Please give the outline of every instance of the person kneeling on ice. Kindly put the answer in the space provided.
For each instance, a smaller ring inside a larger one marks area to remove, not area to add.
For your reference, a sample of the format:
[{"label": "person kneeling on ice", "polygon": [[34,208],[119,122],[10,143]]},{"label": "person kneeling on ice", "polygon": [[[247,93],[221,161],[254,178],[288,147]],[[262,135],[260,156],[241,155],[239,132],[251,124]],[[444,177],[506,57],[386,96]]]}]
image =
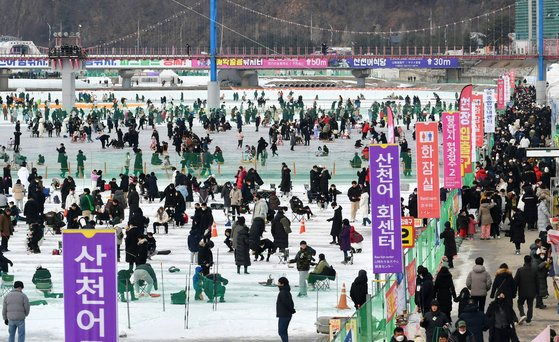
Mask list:
[{"label": "person kneeling on ice", "polygon": [[[157,280],[156,275],[153,269],[150,264],[146,263],[147,264],[138,265],[135,270],[133,274],[134,278],[134,289],[137,297],[142,297],[146,294],[152,297],[159,297],[160,295],[151,293],[152,288],[158,290]],[[140,286],[142,286],[141,282],[146,284],[144,292],[140,292]]]},{"label": "person kneeling on ice", "polygon": [[134,301],[137,300],[134,293],[132,283],[131,285],[130,278],[132,274],[131,270],[125,269],[127,270],[120,270],[117,276],[118,294],[119,292],[121,302],[126,302],[127,300],[126,296],[126,292],[129,292],[130,300]]},{"label": "person kneeling on ice", "polygon": [[193,280],[193,287],[195,291],[195,300],[203,300],[203,280],[202,268],[201,266],[197,266],[194,273]]},{"label": "person kneeling on ice", "polygon": [[224,296],[226,289],[225,285],[228,285],[228,280],[224,278],[218,273],[213,273],[215,274],[210,274],[204,277],[202,282],[203,286],[204,292],[208,298],[208,302],[213,302],[215,298],[219,297],[219,302],[225,302]]}]

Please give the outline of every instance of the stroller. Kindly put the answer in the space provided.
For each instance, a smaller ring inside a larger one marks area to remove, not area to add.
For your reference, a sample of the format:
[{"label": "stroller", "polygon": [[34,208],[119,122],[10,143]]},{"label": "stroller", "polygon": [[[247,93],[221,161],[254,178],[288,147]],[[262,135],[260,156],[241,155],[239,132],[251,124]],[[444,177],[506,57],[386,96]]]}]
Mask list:
[{"label": "stroller", "polygon": [[37,254],[41,253],[39,246],[39,244],[42,239],[44,235],[44,225],[36,223],[31,225],[29,230],[27,234],[27,251],[33,254]]}]

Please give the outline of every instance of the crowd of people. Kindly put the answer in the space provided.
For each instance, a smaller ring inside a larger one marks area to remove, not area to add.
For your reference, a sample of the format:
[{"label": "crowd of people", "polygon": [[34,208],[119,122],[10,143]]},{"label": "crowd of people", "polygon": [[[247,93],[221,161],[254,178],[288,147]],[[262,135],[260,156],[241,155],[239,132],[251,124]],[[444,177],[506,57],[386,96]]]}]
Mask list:
[{"label": "crowd of people", "polygon": [[[20,220],[24,220],[29,229],[28,247],[29,253],[40,253],[39,243],[47,227],[55,230],[89,228],[105,223],[117,229],[118,260],[129,264],[118,277],[136,284],[141,280],[149,284],[147,295],[156,296],[157,280],[149,262],[152,257],[166,252],[156,242],[156,235],[169,232],[169,226],[191,226],[186,238],[191,262],[199,266],[198,277],[209,277],[216,272],[213,250],[218,242],[213,232],[215,211],[222,211],[227,219],[224,243],[235,262],[237,274],[248,274],[253,262],[269,262],[274,253],[284,263],[298,270],[298,298],[307,296],[308,286],[315,288],[317,276],[335,276],[336,272],[321,250],[312,247],[313,241],[300,240],[298,252],[291,256],[289,252],[293,221],[314,220],[316,210],[331,212],[330,245],[339,247],[341,264],[352,264],[354,256],[362,251],[360,228],[370,225],[369,169],[360,163],[368,158],[367,142],[386,142],[386,110],[389,105],[398,124],[393,133],[402,149],[403,176],[411,176],[411,152],[406,139],[415,135],[410,121],[435,121],[437,115],[456,104],[445,104],[435,93],[436,103],[423,106],[418,97],[405,97],[403,106],[393,101],[372,104],[367,117],[360,114],[362,96],[354,100],[340,98],[327,112],[314,104],[306,110],[301,96],[277,94],[280,108],[265,107],[265,93],[255,92],[255,105],[249,101],[247,110],[234,108],[228,116],[224,107],[206,114],[204,101],[196,100],[193,107],[169,104],[162,97],[160,109],[148,100],[146,113],[139,106],[134,113],[116,101],[113,109],[95,109],[87,114],[80,110],[70,113],[33,110],[33,100],[29,100],[31,116],[22,118],[39,137],[52,120],[57,137],[64,136],[72,143],[81,140],[93,142],[95,133],[103,148],[130,148],[133,154],[126,153],[123,172],[116,178],[105,180],[101,170],[91,170],[91,186],[78,190],[74,177],[68,173],[68,156],[63,142],[57,149],[62,178],[54,189],[60,191],[60,208],[45,213],[44,181],[35,168],[28,169],[26,161],[20,161],[15,183],[9,164],[5,169],[1,188],[14,199],[3,204],[0,196],[2,243],[2,253],[9,253],[8,242]],[[550,190],[550,177],[556,172],[553,160],[526,158],[525,149],[529,147],[548,146],[550,142],[549,108],[535,106],[535,89],[519,83],[504,115],[498,116],[498,127],[493,146],[476,165],[474,185],[460,189],[462,207],[459,215],[440,235],[445,247],[445,265],[434,275],[425,267],[419,266],[415,299],[429,342],[446,338],[451,341],[483,341],[483,331],[489,330],[489,341],[514,341],[516,324],[529,324],[533,318],[533,303],[543,311],[548,294],[547,278],[551,269],[551,249],[547,241],[554,195]],[[362,136],[355,147],[359,149],[351,163],[357,170],[354,180],[340,188],[349,188],[344,193],[331,183],[332,175],[326,166],[314,165],[309,169],[309,185],[303,200],[294,195],[290,168],[283,162],[278,189],[263,190],[264,182],[255,168],[240,165],[234,178],[219,182],[211,173],[211,163],[224,163],[223,153],[210,137],[201,137],[193,132],[193,121],[196,116],[208,133],[237,128],[238,148],[245,149],[243,128],[250,124],[268,127],[268,138],[262,137],[244,152],[252,159],[266,160],[268,147],[277,156],[277,146],[288,140],[292,151],[297,145],[308,146],[312,140],[320,140],[320,156],[329,155],[326,143],[351,136],[354,129]],[[504,261],[494,277],[486,271],[483,257],[478,257],[462,289],[457,293],[451,271],[457,250],[456,239],[477,239],[479,227],[481,241],[508,236],[514,245],[513,254],[521,254],[526,229],[541,232],[524,257],[525,265],[513,273]],[[279,336],[285,341],[290,320],[295,311],[288,278],[282,277],[279,281],[277,308]],[[151,165],[162,165],[171,171],[171,181],[165,188],[154,172],[146,172],[138,133],[150,126]],[[349,289],[356,310],[366,303],[368,291],[367,271],[361,270]],[[417,194],[415,190],[402,208],[404,213],[417,218]],[[12,148],[17,154],[21,149],[21,127],[16,115]],[[85,178],[85,154],[79,150],[75,178]],[[182,160],[181,165],[170,165],[169,142]],[[153,216],[145,215],[146,203],[161,202]],[[166,124],[168,142],[161,139],[157,125]],[[458,316],[451,328],[453,302],[459,302]],[[403,331],[398,327],[394,333],[394,341],[406,341]],[[195,167],[204,168],[199,180],[193,171]],[[141,293],[137,287],[132,293],[136,299]],[[512,306],[516,296],[518,315]],[[349,203],[349,208],[342,208],[340,202]],[[486,306],[487,295],[493,300]]]}]

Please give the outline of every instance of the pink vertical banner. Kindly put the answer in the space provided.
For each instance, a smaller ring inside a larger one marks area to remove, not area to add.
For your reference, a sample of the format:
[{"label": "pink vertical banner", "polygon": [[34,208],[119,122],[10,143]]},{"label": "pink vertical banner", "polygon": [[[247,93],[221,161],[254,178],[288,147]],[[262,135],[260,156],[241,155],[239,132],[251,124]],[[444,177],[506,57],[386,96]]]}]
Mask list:
[{"label": "pink vertical banner", "polygon": [[510,86],[513,90],[515,87],[515,69],[512,69],[509,73],[510,82]]},{"label": "pink vertical banner", "polygon": [[505,94],[504,83],[504,79],[500,78],[499,78],[497,82],[497,110],[501,110],[505,109]]},{"label": "pink vertical banner", "polygon": [[393,144],[395,139],[394,128],[394,123],[393,112],[389,104],[386,108],[387,116],[387,140],[389,144]]},{"label": "pink vertical banner", "polygon": [[418,218],[440,218],[440,197],[439,174],[439,161],[438,126],[438,122],[432,122],[426,123],[420,122],[415,125],[416,131],[417,177],[417,187],[418,189],[417,198]]},{"label": "pink vertical banner", "polygon": [[448,189],[458,189],[462,187],[461,169],[460,164],[459,131],[459,127],[458,112],[446,112],[442,114],[443,155],[443,171],[444,169],[443,179],[444,187]]},{"label": "pink vertical banner", "polygon": [[474,143],[472,137],[472,86],[471,84],[464,87],[461,92],[459,103],[460,109],[459,113],[460,131],[460,141],[461,165],[462,169],[461,174],[463,176],[467,173],[472,172],[472,157],[473,145]]},{"label": "pink vertical banner", "polygon": [[[484,109],[483,104],[483,94],[473,95],[473,102],[472,111],[475,128],[475,147],[482,147],[484,143],[483,140],[484,137],[483,116]],[[473,155],[475,155],[475,149],[472,150],[474,151]]]}]

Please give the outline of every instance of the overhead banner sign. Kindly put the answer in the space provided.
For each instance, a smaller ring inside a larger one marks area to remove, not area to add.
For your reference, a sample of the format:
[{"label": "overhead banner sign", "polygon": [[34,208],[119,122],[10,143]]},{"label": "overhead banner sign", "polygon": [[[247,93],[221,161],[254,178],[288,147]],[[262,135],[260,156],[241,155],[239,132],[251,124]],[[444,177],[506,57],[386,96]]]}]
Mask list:
[{"label": "overhead banner sign", "polygon": [[346,68],[365,68],[369,69],[382,68],[405,68],[443,69],[460,68],[460,60],[456,57],[441,57],[399,58],[369,57],[365,57],[361,58],[330,58],[328,65],[329,67]]},{"label": "overhead banner sign", "polygon": [[472,85],[467,85],[462,89],[459,101],[460,110],[459,112],[460,134],[460,143],[461,169],[461,176],[463,177],[467,173],[472,171],[472,138],[472,115],[471,111],[472,101]]},{"label": "overhead banner sign", "polygon": [[[482,147],[484,143],[483,141],[484,137],[484,124],[483,119],[484,109],[483,105],[484,103],[482,94],[473,96],[473,101],[472,112],[474,128],[475,144],[476,147]],[[473,149],[473,155],[475,155],[475,149]]]},{"label": "overhead banner sign", "polygon": [[402,244],[403,248],[413,248],[415,244],[415,237],[414,218],[412,217],[402,217]]},{"label": "overhead banner sign", "polygon": [[495,133],[496,120],[495,105],[495,101],[494,99],[495,93],[494,89],[485,89],[484,92],[484,133]]},{"label": "overhead banner sign", "polygon": [[403,255],[401,227],[400,179],[399,160],[399,145],[374,144],[369,146],[370,180],[373,257],[373,273],[403,273]]},{"label": "overhead banner sign", "polygon": [[444,112],[442,116],[443,154],[443,183],[445,188],[450,189],[460,189],[462,185],[461,168],[460,164],[461,160],[459,144],[460,146],[459,133],[459,112]]},{"label": "overhead banner sign", "polygon": [[49,68],[49,59],[0,59],[0,69],[22,69]]},{"label": "overhead banner sign", "polygon": [[418,217],[423,218],[440,218],[440,197],[439,174],[438,139],[438,122],[433,122],[425,123],[421,122],[416,124],[416,137],[417,171],[417,184],[418,192],[417,197]]},{"label": "overhead banner sign", "polygon": [[503,79],[499,78],[497,81],[497,110],[501,110],[505,109],[505,84]]},{"label": "overhead banner sign", "polygon": [[65,230],[63,236],[64,311],[65,319],[65,341],[97,341],[110,342],[118,340],[117,294],[116,275],[116,238],[114,230],[89,230]]}]

